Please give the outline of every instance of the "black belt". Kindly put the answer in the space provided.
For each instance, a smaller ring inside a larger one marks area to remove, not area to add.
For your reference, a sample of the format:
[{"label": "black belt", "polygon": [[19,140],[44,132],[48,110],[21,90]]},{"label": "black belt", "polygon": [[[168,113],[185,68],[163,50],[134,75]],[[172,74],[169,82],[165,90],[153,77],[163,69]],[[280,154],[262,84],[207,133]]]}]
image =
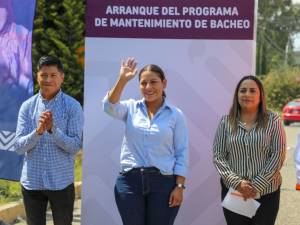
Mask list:
[{"label": "black belt", "polygon": [[155,173],[159,172],[160,174],[160,170],[158,168],[154,167],[135,167],[137,168],[133,168],[128,171],[124,171],[119,173],[121,174],[136,173]]}]

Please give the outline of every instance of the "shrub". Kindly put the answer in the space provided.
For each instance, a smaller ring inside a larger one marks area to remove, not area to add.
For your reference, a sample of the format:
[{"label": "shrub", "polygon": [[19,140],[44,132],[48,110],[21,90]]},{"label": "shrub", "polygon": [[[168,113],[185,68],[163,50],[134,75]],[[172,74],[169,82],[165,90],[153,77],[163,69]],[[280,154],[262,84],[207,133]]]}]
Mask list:
[{"label": "shrub", "polygon": [[300,97],[300,68],[293,68],[283,67],[275,71],[271,71],[263,80],[263,82],[266,94],[268,108],[272,109],[272,110],[280,112],[285,104],[289,101],[296,98]]}]

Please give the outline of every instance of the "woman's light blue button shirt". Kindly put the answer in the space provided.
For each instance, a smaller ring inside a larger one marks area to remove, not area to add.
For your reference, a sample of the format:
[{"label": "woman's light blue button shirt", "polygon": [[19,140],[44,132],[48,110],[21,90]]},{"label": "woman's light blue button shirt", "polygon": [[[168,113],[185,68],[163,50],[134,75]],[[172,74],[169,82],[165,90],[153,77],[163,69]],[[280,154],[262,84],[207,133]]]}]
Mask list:
[{"label": "woman's light blue button shirt", "polygon": [[181,110],[172,105],[166,100],[152,119],[149,118],[147,112],[147,108],[143,99],[138,101],[131,99],[123,101],[113,104],[109,102],[107,94],[103,100],[103,107],[105,112],[111,116],[125,122],[125,133],[121,149],[121,154],[120,158],[121,162],[121,171],[127,171],[136,167],[149,167],[153,166],[158,168],[164,174],[173,174],[186,177],[188,166],[188,132],[185,118]]}]

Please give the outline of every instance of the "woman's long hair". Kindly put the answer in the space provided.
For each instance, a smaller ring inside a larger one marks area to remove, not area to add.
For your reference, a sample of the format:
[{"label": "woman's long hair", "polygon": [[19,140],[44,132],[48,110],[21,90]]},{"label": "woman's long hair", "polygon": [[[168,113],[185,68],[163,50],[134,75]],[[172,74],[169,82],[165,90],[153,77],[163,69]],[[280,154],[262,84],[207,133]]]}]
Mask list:
[{"label": "woman's long hair", "polygon": [[232,105],[229,112],[229,120],[230,124],[233,129],[234,132],[236,132],[238,127],[238,123],[240,115],[241,108],[239,103],[238,100],[238,93],[242,82],[246,80],[253,80],[257,85],[259,89],[260,93],[260,101],[258,107],[257,124],[257,128],[265,128],[267,124],[267,114],[266,103],[266,99],[263,86],[260,80],[256,77],[252,75],[247,75],[242,78],[238,83],[235,90],[233,101]]}]

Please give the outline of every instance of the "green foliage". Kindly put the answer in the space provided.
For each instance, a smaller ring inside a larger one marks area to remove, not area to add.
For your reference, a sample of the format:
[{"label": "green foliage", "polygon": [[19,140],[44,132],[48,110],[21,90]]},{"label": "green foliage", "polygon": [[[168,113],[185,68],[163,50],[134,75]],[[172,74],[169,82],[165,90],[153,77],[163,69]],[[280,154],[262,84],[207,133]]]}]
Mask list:
[{"label": "green foliage", "polygon": [[299,6],[292,4],[290,0],[260,0],[258,3],[257,40],[256,70],[256,74],[260,75],[264,75],[277,68],[283,65],[294,65],[294,60],[292,52],[293,48],[290,36],[300,31],[300,11]]},{"label": "green foliage", "polygon": [[82,181],[82,151],[81,151],[76,155],[75,166],[75,181]]},{"label": "green foliage", "polygon": [[271,72],[267,75],[263,81],[266,94],[268,107],[276,111],[280,112],[285,104],[289,101],[296,98],[300,97],[300,68],[293,68],[283,67],[283,68],[275,70]]},{"label": "green foliage", "polygon": [[8,181],[4,180],[0,180],[0,204],[3,204],[8,202],[15,201],[19,200],[21,197],[21,188],[19,183],[17,182]]},{"label": "green foliage", "polygon": [[[36,7],[36,14],[34,22],[33,39],[33,47],[32,51],[33,65],[37,64],[39,58],[44,55],[51,55],[60,58],[64,66],[65,78],[62,88],[65,92],[74,97],[82,103],[83,101],[83,65],[79,63],[80,57],[83,57],[77,52],[84,44],[84,23],[85,1],[81,0],[38,0]],[[35,85],[36,92],[38,89],[37,85]]]}]

